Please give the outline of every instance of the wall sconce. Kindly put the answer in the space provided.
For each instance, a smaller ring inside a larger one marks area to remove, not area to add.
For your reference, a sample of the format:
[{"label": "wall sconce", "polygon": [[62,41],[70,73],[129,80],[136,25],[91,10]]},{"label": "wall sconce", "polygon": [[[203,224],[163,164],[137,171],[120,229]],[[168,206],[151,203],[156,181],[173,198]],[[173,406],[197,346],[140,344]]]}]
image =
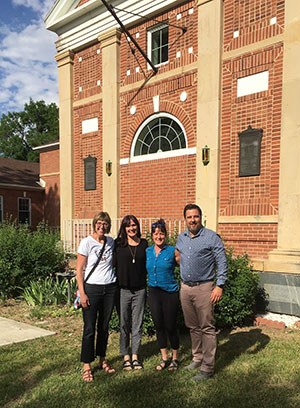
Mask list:
[{"label": "wall sconce", "polygon": [[108,176],[111,176],[112,172],[112,163],[109,159],[106,163],[106,172]]},{"label": "wall sconce", "polygon": [[206,144],[202,149],[202,161],[204,166],[208,165],[210,161],[210,149]]}]

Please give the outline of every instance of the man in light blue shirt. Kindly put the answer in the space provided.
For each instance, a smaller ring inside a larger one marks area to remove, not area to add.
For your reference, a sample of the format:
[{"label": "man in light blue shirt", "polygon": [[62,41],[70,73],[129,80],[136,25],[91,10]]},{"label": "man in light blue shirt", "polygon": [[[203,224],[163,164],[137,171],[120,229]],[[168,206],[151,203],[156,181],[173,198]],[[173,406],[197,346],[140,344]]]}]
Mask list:
[{"label": "man in light blue shirt", "polygon": [[[176,245],[176,260],[180,262],[180,272],[182,280],[181,289],[181,302],[186,326],[190,329],[193,360],[185,369],[192,370],[200,367],[200,371],[192,378],[196,380],[206,380],[212,377],[214,372],[214,367],[216,347],[216,333],[213,321],[213,304],[222,298],[224,283],[225,285],[227,270],[227,264],[224,246],[222,241],[217,233],[202,226],[202,211],[196,204],[188,204],[184,210],[184,216],[188,229],[179,235]],[[216,265],[217,267],[217,277],[216,274]]]}]

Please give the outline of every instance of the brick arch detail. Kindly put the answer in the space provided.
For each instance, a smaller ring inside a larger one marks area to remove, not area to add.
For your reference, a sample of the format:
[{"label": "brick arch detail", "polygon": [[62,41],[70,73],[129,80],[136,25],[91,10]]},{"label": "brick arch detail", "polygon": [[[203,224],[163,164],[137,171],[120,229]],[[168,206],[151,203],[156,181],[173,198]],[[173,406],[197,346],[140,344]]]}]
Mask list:
[{"label": "brick arch detail", "polygon": [[124,150],[124,157],[129,157],[132,144],[132,142],[138,129],[141,125],[148,117],[153,115],[157,113],[168,113],[176,117],[181,123],[184,129],[186,134],[188,147],[193,147],[193,143],[196,139],[196,132],[195,127],[191,119],[189,114],[181,107],[179,105],[169,101],[160,101],[160,108],[159,112],[154,112],[153,108],[153,104],[150,104],[144,108],[141,112],[137,114],[132,125],[130,125],[127,135],[124,139],[122,144],[127,147]]}]

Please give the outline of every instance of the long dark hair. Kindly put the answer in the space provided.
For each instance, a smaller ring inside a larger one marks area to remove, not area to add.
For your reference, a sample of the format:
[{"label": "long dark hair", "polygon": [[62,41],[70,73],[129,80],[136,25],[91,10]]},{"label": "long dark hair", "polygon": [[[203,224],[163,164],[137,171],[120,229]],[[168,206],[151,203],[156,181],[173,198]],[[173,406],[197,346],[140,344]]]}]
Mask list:
[{"label": "long dark hair", "polygon": [[127,234],[125,228],[130,226],[130,221],[133,221],[137,226],[137,237],[139,238],[141,237],[140,226],[139,222],[135,216],[133,215],[126,215],[123,219],[121,223],[120,227],[116,241],[116,245],[119,246],[124,247],[128,245]]}]

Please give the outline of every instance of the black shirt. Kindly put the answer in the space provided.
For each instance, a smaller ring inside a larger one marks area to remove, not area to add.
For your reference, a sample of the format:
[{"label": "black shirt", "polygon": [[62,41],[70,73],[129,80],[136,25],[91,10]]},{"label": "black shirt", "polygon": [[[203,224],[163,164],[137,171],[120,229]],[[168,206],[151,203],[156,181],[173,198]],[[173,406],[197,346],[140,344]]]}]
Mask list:
[{"label": "black shirt", "polygon": [[130,289],[136,290],[141,289],[146,287],[146,248],[149,246],[146,239],[141,238],[140,243],[136,246],[130,246],[128,245],[124,247],[118,246],[115,242],[114,265],[115,267],[119,285],[121,288]]}]

